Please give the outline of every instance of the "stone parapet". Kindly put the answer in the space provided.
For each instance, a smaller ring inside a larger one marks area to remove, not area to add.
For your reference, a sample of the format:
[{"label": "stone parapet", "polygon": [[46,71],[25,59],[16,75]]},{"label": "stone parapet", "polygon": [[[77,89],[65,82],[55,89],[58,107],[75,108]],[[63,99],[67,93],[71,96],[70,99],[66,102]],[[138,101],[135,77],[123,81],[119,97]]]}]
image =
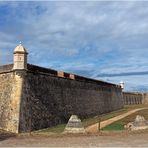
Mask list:
[{"label": "stone parapet", "polygon": [[69,74],[69,78],[74,80],[75,79],[75,75],[73,74]]},{"label": "stone parapet", "polygon": [[12,71],[13,67],[13,64],[10,64],[6,65],[0,66],[0,73],[8,72]]},{"label": "stone parapet", "polygon": [[62,71],[57,71],[57,76],[60,77],[64,78],[64,72]]}]

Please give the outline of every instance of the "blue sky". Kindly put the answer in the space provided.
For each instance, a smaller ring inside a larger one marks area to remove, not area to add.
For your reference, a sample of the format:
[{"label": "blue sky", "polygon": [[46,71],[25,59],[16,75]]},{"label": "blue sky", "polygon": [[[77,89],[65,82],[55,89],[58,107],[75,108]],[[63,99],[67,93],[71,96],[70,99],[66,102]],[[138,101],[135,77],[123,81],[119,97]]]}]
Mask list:
[{"label": "blue sky", "polygon": [[0,1],[0,65],[12,63],[13,58],[12,55],[13,50],[21,40],[24,46],[28,49],[29,55],[29,63],[64,71],[78,74],[94,78],[99,79],[118,84],[122,79],[125,83],[125,90],[134,91],[148,91],[148,12],[148,1],[141,2],[139,1],[113,1],[105,2],[101,1],[91,2],[47,2],[4,2]]}]

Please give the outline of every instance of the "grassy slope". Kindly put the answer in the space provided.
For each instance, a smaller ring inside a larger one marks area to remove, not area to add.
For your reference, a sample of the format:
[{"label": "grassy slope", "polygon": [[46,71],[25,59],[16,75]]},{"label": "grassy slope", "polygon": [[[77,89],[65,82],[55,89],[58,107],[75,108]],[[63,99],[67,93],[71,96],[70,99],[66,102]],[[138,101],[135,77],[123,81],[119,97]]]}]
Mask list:
[{"label": "grassy slope", "polygon": [[87,119],[82,120],[82,125],[83,123],[84,127],[86,127],[93,124],[97,123],[99,120],[100,118],[101,121],[105,121],[106,120],[122,114],[127,112],[128,111],[138,108],[148,107],[148,105],[128,105],[123,108],[123,109],[115,111],[109,113],[103,114],[99,116],[92,117]]},{"label": "grassy slope", "polygon": [[[82,120],[82,125],[83,123],[84,127],[86,127],[93,124],[97,123],[99,120],[103,121],[116,116],[124,113],[130,110],[143,107],[148,107],[148,106],[142,105],[129,105],[131,106],[126,106],[122,109],[117,111],[115,111],[105,114],[100,115],[102,116],[97,116]],[[35,131],[40,133],[47,132],[59,133],[63,132],[64,128],[65,128],[66,124],[60,124],[62,125],[58,125],[54,127],[47,128],[42,130],[37,131]],[[121,124],[117,123],[117,124],[110,127],[108,128],[111,129],[116,129],[114,130],[119,129],[117,130],[123,129],[123,126]],[[105,128],[109,129],[107,128],[109,127],[105,127],[104,129],[105,131]]]},{"label": "grassy slope", "polygon": [[141,110],[130,115],[126,117],[111,124],[103,128],[103,130],[124,130],[124,125],[125,125],[130,122],[133,122],[137,115],[145,116],[144,117],[147,121],[148,119],[148,109],[143,109],[145,110]]}]

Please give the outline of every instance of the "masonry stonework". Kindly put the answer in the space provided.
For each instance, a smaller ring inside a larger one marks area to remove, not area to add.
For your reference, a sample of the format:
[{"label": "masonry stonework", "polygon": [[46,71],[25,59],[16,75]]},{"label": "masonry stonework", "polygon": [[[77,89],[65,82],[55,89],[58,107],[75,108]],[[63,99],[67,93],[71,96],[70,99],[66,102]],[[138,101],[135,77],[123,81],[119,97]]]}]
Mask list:
[{"label": "masonry stonework", "polygon": [[60,123],[66,123],[72,114],[76,114],[82,119],[93,116],[119,109],[123,107],[123,101],[122,94],[120,86],[101,81],[94,80],[76,75],[74,80],[67,77],[58,77],[57,74],[59,73],[54,70],[44,68],[28,64],[27,69],[29,70],[12,70],[13,65],[5,66],[0,67],[0,80],[1,84],[0,91],[0,128],[17,133],[20,132],[26,132],[30,130],[30,123],[31,125],[31,130],[35,130],[52,126],[56,125]]},{"label": "masonry stonework", "polygon": [[[64,72],[60,73],[58,71],[37,66],[33,65],[27,64],[27,52],[21,43],[20,45],[15,48],[14,53],[17,53],[17,58],[14,57],[14,64],[0,66],[0,83],[1,81],[0,90],[0,128],[6,130],[17,133],[22,132],[26,132],[32,130],[36,130],[53,126],[62,123],[67,123],[69,117],[73,114],[78,115],[82,119],[101,114],[106,113],[123,108],[125,100],[127,94],[123,94],[120,86],[118,85],[98,80],[91,79],[85,77]],[[144,97],[139,96],[140,99],[136,99],[138,103],[148,102],[148,95],[144,95]],[[22,61],[23,65],[18,65]],[[128,94],[128,96],[132,96],[134,94]],[[142,98],[146,98],[143,102]],[[133,96],[137,97],[137,94]],[[13,55],[16,56],[16,54]]]},{"label": "masonry stonework", "polygon": [[22,97],[20,117],[20,131],[29,131],[29,120],[31,120],[31,130],[35,130],[52,126],[62,123],[66,123],[71,115],[74,114],[78,115],[82,119],[87,118],[91,116],[97,115],[119,109],[123,108],[123,100],[121,94],[121,88],[114,85],[108,85],[104,84],[104,86],[94,83],[86,82],[75,80],[68,79],[55,76],[46,74],[42,74],[39,72],[33,73],[35,72],[28,71],[24,79],[23,92]]},{"label": "masonry stonework", "polygon": [[20,102],[22,90],[22,79],[19,75],[14,72],[10,72],[8,73],[1,73],[0,76],[0,80],[1,84],[0,87],[0,128],[4,129],[5,130],[13,132],[18,133],[19,124],[19,120]]},{"label": "masonry stonework", "polygon": [[138,92],[123,92],[124,105],[125,104],[126,105],[141,104],[148,104],[148,93]]},{"label": "masonry stonework", "polygon": [[143,96],[144,94],[144,99],[143,103],[146,104],[148,104],[148,93],[144,93]]}]

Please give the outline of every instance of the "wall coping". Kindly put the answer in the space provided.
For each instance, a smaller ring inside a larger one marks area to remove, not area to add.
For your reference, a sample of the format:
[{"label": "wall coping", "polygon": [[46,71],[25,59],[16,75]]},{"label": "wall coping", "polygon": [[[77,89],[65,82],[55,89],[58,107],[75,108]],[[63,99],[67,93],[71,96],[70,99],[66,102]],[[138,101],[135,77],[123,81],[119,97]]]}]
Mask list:
[{"label": "wall coping", "polygon": [[[62,78],[62,77],[59,78],[64,79],[69,79],[73,81],[80,81],[92,83],[94,84],[95,83],[101,85],[108,86],[112,86],[118,88],[120,88],[120,85],[115,84],[106,82],[101,80],[98,80],[82,76],[70,73],[64,72],[64,76],[66,76]],[[55,76],[53,77],[58,77],[58,71],[53,69],[42,67],[35,65],[31,64],[27,64],[27,70],[25,71],[29,72],[42,74],[46,75]],[[9,65],[4,65],[0,66],[0,74],[8,73],[16,71],[19,71],[17,70],[13,70],[13,64],[7,64]],[[69,76],[70,74],[74,75],[75,79],[70,79]]]},{"label": "wall coping", "polygon": [[128,94],[135,95],[140,94],[138,95],[144,94],[148,94],[148,92],[123,92],[123,94]]},{"label": "wall coping", "polygon": [[[29,71],[37,73],[46,74],[54,75],[54,76],[58,77],[58,71],[51,69],[38,66],[30,64],[27,65],[28,71]],[[95,79],[89,78],[82,76],[74,74],[73,74],[75,77],[74,81],[75,80],[79,80],[85,82],[83,81],[87,82],[91,82],[96,83],[102,85],[108,85],[120,88],[120,85],[118,85],[106,82],[101,80],[97,80]],[[71,73],[64,72],[64,75],[70,75]],[[64,78],[68,79],[66,78],[70,79],[69,77],[62,77]],[[60,78],[62,78],[61,76]]]},{"label": "wall coping", "polygon": [[11,71],[12,71],[13,67],[13,64],[9,64],[5,65],[1,65],[0,68],[0,73]]}]

